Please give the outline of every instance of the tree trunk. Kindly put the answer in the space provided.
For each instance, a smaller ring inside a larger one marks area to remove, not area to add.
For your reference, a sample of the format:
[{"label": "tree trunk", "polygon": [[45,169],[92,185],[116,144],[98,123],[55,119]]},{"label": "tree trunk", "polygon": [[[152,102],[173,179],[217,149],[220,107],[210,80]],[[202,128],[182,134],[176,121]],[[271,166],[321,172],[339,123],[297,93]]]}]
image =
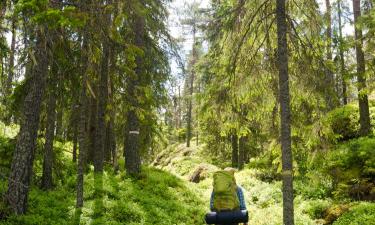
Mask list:
[{"label": "tree trunk", "polygon": [[240,170],[243,169],[244,165],[245,155],[245,150],[246,138],[247,137],[243,136],[241,138],[240,136],[239,142],[239,146],[238,163],[238,167]]},{"label": "tree trunk", "polygon": [[[334,76],[331,68],[327,68],[326,75],[327,84],[327,88],[325,88],[325,93],[327,105],[329,110],[332,110],[335,106],[335,102],[336,100],[335,95],[336,95],[334,87],[335,87],[334,82]],[[328,62],[332,62],[332,26],[331,11],[331,7],[330,0],[325,0],[326,8],[326,14],[327,26],[326,35],[327,41],[326,39],[327,47],[327,60]]]},{"label": "tree trunk", "polygon": [[[63,121],[63,113],[62,100],[62,96],[59,94],[61,94],[60,87],[59,88],[59,92],[57,96],[58,100],[57,103],[57,107],[56,124],[56,137],[62,139]],[[59,82],[63,82],[62,81],[62,79],[59,79]],[[59,86],[63,84],[60,83],[59,85]]]},{"label": "tree trunk", "polygon": [[51,71],[49,79],[49,86],[48,84],[49,90],[48,97],[47,110],[46,133],[45,138],[44,153],[43,170],[41,188],[45,190],[51,189],[53,185],[52,175],[53,159],[53,143],[55,135],[56,110],[56,77],[55,77],[58,72],[57,64],[54,61]]},{"label": "tree trunk", "polygon": [[95,148],[94,167],[95,172],[103,172],[104,152],[106,132],[106,124],[105,119],[107,102],[108,94],[108,69],[109,49],[109,45],[108,40],[105,39],[103,45],[103,54],[102,58],[99,85],[97,115],[97,119],[98,123],[96,131],[96,144]]},{"label": "tree trunk", "polygon": [[77,160],[77,149],[78,145],[77,147],[78,137],[78,126],[75,122],[73,125],[73,144],[72,159],[75,164]]},{"label": "tree trunk", "polygon": [[285,0],[278,0],[276,3],[277,34],[278,40],[278,59],[279,81],[279,95],[280,107],[281,129],[281,138],[282,160],[282,169],[283,191],[283,225],[294,225],[294,215],[293,192],[293,169],[292,162],[291,139],[291,132],[290,119],[291,115],[290,110],[290,105],[288,69],[288,60],[287,37],[287,28],[286,17]]},{"label": "tree trunk", "polygon": [[238,152],[238,137],[236,133],[234,132],[231,136],[232,153],[232,167],[234,168],[238,168],[238,161],[239,157]]},{"label": "tree trunk", "polygon": [[[136,109],[139,107],[139,103],[137,99],[136,88],[139,86],[140,78],[144,72],[143,67],[143,59],[141,55],[137,55],[136,60],[135,77],[129,79],[127,87],[127,90],[131,106],[127,113],[127,128],[125,131],[125,136],[126,136],[124,145],[125,163],[126,170],[129,175],[136,176],[140,173],[141,168],[140,151],[140,124],[139,119],[136,113]],[[144,37],[144,29],[145,23],[143,18],[136,16],[134,25],[135,31],[135,44],[139,49],[144,49],[144,45],[143,41]]]},{"label": "tree trunk", "polygon": [[362,37],[362,31],[360,27],[358,27],[358,20],[361,15],[360,0],[353,0],[354,21],[355,27],[356,52],[357,66],[357,78],[358,82],[357,86],[358,90],[359,112],[360,112],[360,135],[365,136],[369,134],[371,130],[371,126],[370,122],[369,111],[368,95],[362,91],[366,88],[365,67],[365,62],[364,53],[362,49],[363,42]]},{"label": "tree trunk", "polygon": [[88,143],[89,139],[88,135],[88,131],[89,125],[87,116],[89,112],[89,106],[87,92],[88,66],[89,54],[89,37],[88,32],[86,27],[83,34],[83,40],[81,60],[81,71],[82,77],[81,86],[80,101],[79,108],[78,131],[79,154],[78,157],[77,180],[77,186],[76,207],[79,208],[83,207],[83,194],[84,176],[84,172],[89,144]]},{"label": "tree trunk", "polygon": [[195,62],[196,58],[196,46],[195,48],[196,42],[196,26],[194,23],[193,28],[193,39],[192,56],[191,75],[190,79],[189,94],[188,112],[187,117],[187,147],[190,147],[190,141],[192,137],[192,106],[194,87],[195,71],[193,67],[194,67]]},{"label": "tree trunk", "polygon": [[339,0],[338,3],[338,16],[339,40],[340,38],[339,45],[340,64],[341,80],[343,104],[346,105],[347,105],[348,101],[347,96],[347,89],[346,78],[345,73],[346,75],[345,65],[345,61],[343,48],[343,44],[342,25],[342,21],[341,16],[342,18],[342,13],[341,0]]},{"label": "tree trunk", "polygon": [[29,89],[23,104],[23,115],[17,140],[16,147],[14,152],[10,175],[8,181],[8,190],[6,194],[6,199],[15,214],[23,214],[26,212],[30,181],[31,181],[33,163],[36,146],[37,135],[39,124],[41,105],[42,100],[45,87],[45,82],[48,72],[48,60],[45,28],[39,27],[37,31],[37,36],[35,50],[35,58],[38,62],[33,65],[32,72],[29,82],[30,82]]},{"label": "tree trunk", "polygon": [[[97,141],[96,138],[97,120],[97,99],[96,99],[92,96],[86,96],[90,99],[89,102],[90,106],[89,107],[89,116],[90,114],[89,121],[89,145],[87,154],[87,162],[90,163],[94,163],[96,145]],[[89,95],[88,92],[87,95]]]},{"label": "tree trunk", "polygon": [[[106,113],[108,94],[108,76],[109,70],[110,48],[110,40],[107,35],[109,35],[110,31],[109,28],[111,20],[111,15],[106,11],[103,12],[102,18],[104,22],[102,24],[106,32],[102,35],[103,54],[101,60],[101,66],[99,82],[98,99],[97,117],[98,123],[96,133],[96,140],[95,153],[94,168],[95,172],[103,172],[104,153],[106,134]],[[111,5],[111,0],[106,3]]]}]

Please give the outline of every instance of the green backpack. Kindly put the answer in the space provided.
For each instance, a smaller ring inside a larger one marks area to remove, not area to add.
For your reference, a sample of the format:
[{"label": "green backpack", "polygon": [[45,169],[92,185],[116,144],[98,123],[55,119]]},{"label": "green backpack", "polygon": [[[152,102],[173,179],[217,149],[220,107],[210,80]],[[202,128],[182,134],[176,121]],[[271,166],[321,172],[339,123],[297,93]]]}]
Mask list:
[{"label": "green backpack", "polygon": [[240,204],[239,201],[237,194],[237,187],[233,171],[219,171],[214,173],[213,178],[213,193],[214,191],[213,202],[214,210],[218,211],[239,209]]}]

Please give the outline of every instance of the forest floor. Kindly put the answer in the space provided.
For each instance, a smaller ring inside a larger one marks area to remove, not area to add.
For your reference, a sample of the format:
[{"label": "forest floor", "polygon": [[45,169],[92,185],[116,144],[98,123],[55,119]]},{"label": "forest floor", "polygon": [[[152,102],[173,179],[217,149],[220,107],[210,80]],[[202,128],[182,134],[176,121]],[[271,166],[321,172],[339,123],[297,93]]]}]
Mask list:
[{"label": "forest floor", "polygon": [[[202,146],[198,146],[194,145],[190,148],[186,148],[184,144],[177,144],[171,146],[159,155],[159,157],[154,161],[154,165],[158,168],[168,171],[189,183],[188,185],[196,188],[200,197],[205,203],[203,206],[204,210],[209,210],[209,201],[212,188],[212,172],[220,169],[204,160],[207,158],[201,150]],[[247,204],[250,219],[249,224],[264,225],[271,225],[282,224],[282,203],[281,182],[279,181],[268,183],[260,180],[256,178],[256,170],[250,169],[244,169],[236,174],[236,182],[245,189],[245,197]],[[304,225],[317,224],[305,211],[307,202],[303,201],[298,195],[295,201],[296,205],[295,213],[296,215],[296,224]],[[201,175],[201,181],[198,183],[188,182],[195,170],[202,170]]]},{"label": "forest floor", "polygon": [[[375,203],[343,201],[335,201],[329,198],[310,198],[303,195],[301,189],[308,193],[309,189],[305,183],[295,180],[295,224],[300,225],[325,224],[344,225],[375,225],[373,218],[375,214]],[[170,172],[186,182],[193,188],[204,203],[201,207],[206,211],[209,209],[209,200],[212,189],[212,176],[213,172],[219,169],[215,166],[207,162],[207,155],[203,152],[204,146],[198,146],[194,145],[188,149],[184,144],[177,143],[168,147],[165,151],[160,153],[152,164],[157,168]],[[262,173],[256,169],[245,168],[245,169],[236,173],[236,182],[243,187],[245,191],[245,197],[249,213],[249,224],[254,225],[278,225],[282,224],[282,202],[281,181],[263,181],[258,177]],[[189,182],[199,169],[200,171],[200,178],[195,177],[198,183]]]},{"label": "forest floor", "polygon": [[[33,185],[29,196],[28,214],[21,216],[11,216],[6,219],[1,220],[6,210],[1,203],[0,208],[0,225],[21,225],[88,224],[118,225],[122,224],[131,225],[199,225],[204,224],[204,214],[209,210],[209,199],[212,188],[212,173],[219,168],[207,162],[202,146],[193,146],[187,149],[184,144],[178,144],[171,145],[161,153],[151,167],[144,167],[140,178],[136,180],[126,176],[124,171],[123,160],[120,161],[120,170],[118,174],[114,174],[109,166],[102,175],[94,175],[92,166],[85,177],[84,194],[84,207],[79,210],[75,209],[76,168],[67,150],[71,149],[71,144],[56,142],[56,155],[61,161],[57,166],[63,173],[55,174],[57,178],[56,187],[51,191],[46,192]],[[250,219],[249,225],[275,225],[282,224],[282,197],[280,181],[265,182],[258,178],[256,169],[244,169],[236,174],[237,182],[244,188]],[[295,211],[296,225],[322,224],[322,220],[317,219],[322,210],[333,204],[331,199],[307,199],[297,194],[295,201]],[[352,217],[361,217],[370,222],[366,224],[375,224],[371,218],[375,211],[374,203],[355,203],[359,207],[365,206],[365,211],[352,211],[345,223],[345,213],[340,223],[333,223],[338,225],[351,224],[361,224],[365,223],[353,223]],[[36,162],[34,166],[34,184],[38,184],[41,173],[41,158],[37,153]],[[189,178],[199,167],[203,169],[198,183],[189,182]],[[6,191],[6,179],[0,178],[0,195]],[[0,140],[2,149],[9,149],[9,140],[4,138]]]}]

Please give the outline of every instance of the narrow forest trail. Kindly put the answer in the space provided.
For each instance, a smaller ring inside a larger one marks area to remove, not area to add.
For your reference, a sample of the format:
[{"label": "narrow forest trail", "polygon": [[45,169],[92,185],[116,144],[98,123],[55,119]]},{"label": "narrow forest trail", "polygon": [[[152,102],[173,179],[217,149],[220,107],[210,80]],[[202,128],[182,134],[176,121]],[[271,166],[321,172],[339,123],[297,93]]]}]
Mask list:
[{"label": "narrow forest trail", "polygon": [[[219,168],[207,162],[207,158],[203,150],[203,146],[196,146],[193,140],[193,144],[189,149],[183,144],[177,144],[169,146],[165,151],[161,152],[153,164],[157,168],[170,172],[186,182],[186,185],[191,187],[198,195],[204,203],[203,207],[205,211],[209,211],[209,200],[212,188],[212,173]],[[245,189],[245,196],[250,218],[249,224],[264,225],[277,225],[282,224],[282,202],[281,181],[264,182],[257,178],[257,171],[253,169],[245,169],[235,174],[237,183]],[[312,220],[306,212],[309,210],[309,204],[316,200],[306,200],[297,195],[295,199],[295,204],[296,224],[302,225],[319,224],[318,221]],[[192,175],[197,169],[202,169],[201,178],[202,180],[198,183],[188,182]]]}]

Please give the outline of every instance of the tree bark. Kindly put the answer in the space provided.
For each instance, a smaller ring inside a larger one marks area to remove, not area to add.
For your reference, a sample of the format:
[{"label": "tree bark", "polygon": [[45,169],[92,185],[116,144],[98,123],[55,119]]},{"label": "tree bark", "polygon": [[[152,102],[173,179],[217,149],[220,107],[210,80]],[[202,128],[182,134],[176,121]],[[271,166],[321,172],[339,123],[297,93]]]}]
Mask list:
[{"label": "tree bark", "polygon": [[189,89],[189,101],[188,105],[187,124],[187,147],[190,147],[190,143],[192,136],[192,106],[194,87],[195,72],[194,68],[196,57],[196,24],[193,24],[193,41],[192,54],[191,73]]},{"label": "tree bark", "polygon": [[368,95],[362,91],[366,88],[365,67],[365,62],[364,53],[362,49],[363,43],[362,36],[362,32],[361,28],[357,26],[358,24],[358,20],[361,15],[360,0],[353,0],[354,21],[355,27],[356,52],[357,66],[357,78],[358,82],[357,86],[358,90],[358,97],[360,117],[360,135],[365,136],[369,134],[371,130],[369,111]]},{"label": "tree bark", "polygon": [[234,131],[233,134],[231,136],[232,153],[232,167],[234,168],[238,168],[238,161],[239,157],[238,152],[238,137],[236,133]]},{"label": "tree bark", "polygon": [[239,146],[238,163],[238,167],[240,170],[243,169],[244,165],[245,155],[245,150],[246,138],[247,137],[243,136],[241,138],[240,136],[239,142]]},{"label": "tree bark", "polygon": [[[143,67],[143,59],[141,55],[137,55],[136,60],[135,77],[130,78],[127,86],[127,90],[131,106],[127,113],[127,129],[125,129],[125,136],[126,136],[124,145],[125,163],[126,170],[129,175],[136,176],[140,173],[141,169],[140,151],[140,122],[138,117],[135,111],[139,108],[138,97],[135,89],[139,86],[140,78],[144,72]],[[144,18],[137,16],[135,18],[134,31],[135,29],[135,45],[140,49],[144,50],[144,41],[143,43],[144,35],[145,23]]]},{"label": "tree bark", "polygon": [[[110,40],[108,36],[110,32],[109,28],[111,21],[111,15],[108,11],[104,11],[103,15],[102,13],[103,24],[102,24],[104,32],[102,36],[102,42],[103,54],[101,60],[101,66],[99,82],[98,99],[98,112],[97,110],[98,123],[96,132],[97,140],[95,153],[94,168],[95,172],[102,172],[103,168],[106,137],[107,130],[108,126],[106,126],[106,112],[108,97],[108,85],[109,67],[109,63],[111,52],[111,47]],[[107,1],[108,6],[112,1]]]},{"label": "tree bark", "polygon": [[77,161],[77,156],[78,134],[78,126],[75,122],[75,124],[73,124],[73,144],[72,159],[75,164]]},{"label": "tree bark", "polygon": [[38,27],[35,50],[35,58],[38,62],[32,66],[32,74],[29,81],[30,82],[29,89],[23,104],[23,115],[17,140],[16,147],[14,152],[10,175],[8,181],[8,189],[6,195],[6,200],[15,214],[23,214],[26,212],[30,181],[31,181],[33,163],[36,146],[37,135],[39,124],[41,105],[42,100],[45,87],[45,82],[48,72],[48,61],[46,35],[46,31],[44,27]]},{"label": "tree bark", "polygon": [[55,75],[59,72],[55,61],[52,66],[51,72],[50,74],[48,87],[49,91],[48,96],[47,111],[46,132],[45,137],[44,154],[43,169],[41,187],[42,189],[47,190],[51,189],[53,186],[52,174],[53,162],[53,143],[55,135],[56,110],[56,81],[55,83],[56,78]]},{"label": "tree bark", "polygon": [[278,45],[277,49],[278,57],[279,83],[280,119],[281,117],[281,139],[282,161],[283,198],[283,224],[288,225],[294,225],[293,183],[293,169],[292,160],[291,139],[291,135],[290,116],[291,118],[290,107],[289,82],[288,67],[287,31],[285,0],[276,0],[276,11],[277,29]]},{"label": "tree bark", "polygon": [[83,42],[81,54],[81,69],[82,75],[81,88],[79,109],[78,132],[79,153],[78,157],[77,180],[77,186],[76,207],[79,208],[83,207],[83,196],[84,174],[84,170],[86,163],[86,159],[89,145],[88,144],[89,139],[88,134],[88,120],[87,116],[89,112],[89,106],[87,92],[88,67],[89,43],[89,37],[88,32],[86,27],[83,34]]},{"label": "tree bark", "polygon": [[[88,129],[89,135],[89,145],[87,153],[87,162],[90,163],[94,163],[96,145],[97,145],[96,135],[97,125],[98,124],[97,119],[97,99],[93,96],[87,96],[87,97],[89,100],[89,108],[88,112],[90,116],[89,117],[89,131]],[[87,95],[89,95],[88,92]]]},{"label": "tree bark", "polygon": [[[331,68],[327,68],[326,75],[327,84],[327,88],[325,88],[325,93],[327,105],[329,110],[332,110],[335,106],[336,99],[336,95],[334,87],[335,87],[334,76]],[[326,14],[327,26],[326,35],[327,41],[326,39],[327,47],[327,60],[328,62],[332,62],[332,30],[331,7],[330,0],[325,0],[326,8]]]},{"label": "tree bark", "polygon": [[[60,93],[57,93],[56,98],[58,99],[57,102],[57,106],[56,123],[56,137],[62,139],[63,137],[62,132],[63,134],[63,109],[62,105],[61,87],[63,80],[60,78],[58,78],[59,82],[58,87],[58,92]],[[61,77],[61,74],[60,75]]]},{"label": "tree bark", "polygon": [[339,45],[340,64],[341,80],[342,92],[343,104],[346,105],[347,105],[348,101],[347,95],[347,91],[346,76],[345,77],[346,72],[345,65],[345,61],[343,48],[343,44],[342,25],[342,13],[341,0],[339,0],[338,3],[338,16],[339,40],[340,38]]}]

